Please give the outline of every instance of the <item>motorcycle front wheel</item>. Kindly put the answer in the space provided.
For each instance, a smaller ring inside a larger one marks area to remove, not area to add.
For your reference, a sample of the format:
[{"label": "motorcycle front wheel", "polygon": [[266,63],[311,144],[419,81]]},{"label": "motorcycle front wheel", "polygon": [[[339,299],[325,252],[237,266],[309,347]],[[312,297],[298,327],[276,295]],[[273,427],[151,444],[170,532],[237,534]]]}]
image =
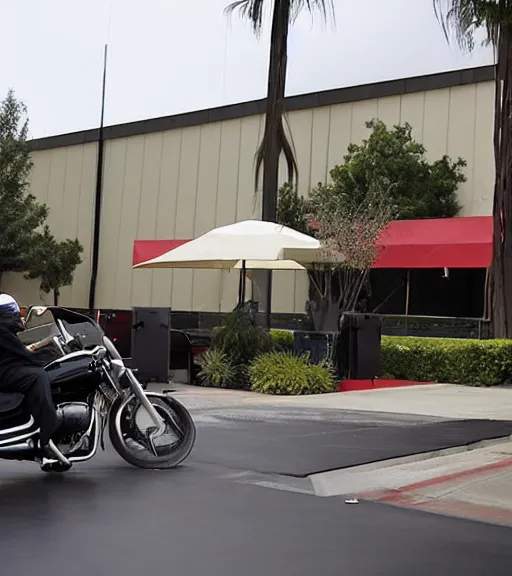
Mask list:
[{"label": "motorcycle front wheel", "polygon": [[165,422],[165,431],[150,441],[148,432],[154,425],[145,409],[133,394],[128,399],[118,398],[111,407],[109,422],[109,434],[111,442],[118,454],[127,462],[136,467],[148,469],[164,469],[176,467],[188,457],[195,443],[196,429],[189,411],[178,401],[171,397],[162,397],[148,393],[147,397]]}]

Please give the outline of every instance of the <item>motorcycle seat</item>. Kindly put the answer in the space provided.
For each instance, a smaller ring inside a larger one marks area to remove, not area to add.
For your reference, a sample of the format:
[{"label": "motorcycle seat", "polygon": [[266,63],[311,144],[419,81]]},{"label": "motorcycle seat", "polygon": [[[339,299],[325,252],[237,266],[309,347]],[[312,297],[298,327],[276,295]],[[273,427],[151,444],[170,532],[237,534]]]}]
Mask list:
[{"label": "motorcycle seat", "polygon": [[3,414],[17,410],[20,407],[24,400],[24,395],[19,393],[0,393],[0,414]]}]

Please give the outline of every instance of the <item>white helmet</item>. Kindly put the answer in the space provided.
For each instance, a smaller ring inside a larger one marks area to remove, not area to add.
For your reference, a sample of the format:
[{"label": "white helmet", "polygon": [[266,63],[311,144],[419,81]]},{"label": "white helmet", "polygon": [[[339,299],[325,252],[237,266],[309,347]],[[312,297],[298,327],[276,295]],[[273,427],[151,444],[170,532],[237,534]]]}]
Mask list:
[{"label": "white helmet", "polygon": [[20,308],[18,304],[15,299],[11,296],[4,293],[0,293],[0,313],[6,314],[10,314],[15,315],[20,314]]}]

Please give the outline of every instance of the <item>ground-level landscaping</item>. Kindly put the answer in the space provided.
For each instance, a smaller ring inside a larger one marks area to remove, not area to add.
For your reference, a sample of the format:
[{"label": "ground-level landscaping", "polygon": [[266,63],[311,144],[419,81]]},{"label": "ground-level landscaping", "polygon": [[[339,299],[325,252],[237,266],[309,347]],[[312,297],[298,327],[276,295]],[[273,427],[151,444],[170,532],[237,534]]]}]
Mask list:
[{"label": "ground-level landscaping", "polygon": [[[292,332],[275,330],[268,331],[252,324],[249,318],[241,313],[232,313],[222,324],[213,331],[212,344],[203,356],[199,383],[204,386],[244,389],[262,393],[288,395],[298,395],[334,392],[339,390],[339,379],[336,375],[331,351],[319,362],[312,362],[308,353],[298,354],[294,347],[294,336]],[[461,384],[479,386],[495,386],[509,383],[512,379],[512,341],[383,336],[381,343],[382,379]]]}]

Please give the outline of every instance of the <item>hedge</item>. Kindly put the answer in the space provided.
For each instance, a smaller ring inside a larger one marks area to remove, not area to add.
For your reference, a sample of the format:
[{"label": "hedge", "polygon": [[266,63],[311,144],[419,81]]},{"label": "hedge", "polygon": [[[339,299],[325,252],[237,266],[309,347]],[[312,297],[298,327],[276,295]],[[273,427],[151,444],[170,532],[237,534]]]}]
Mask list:
[{"label": "hedge", "polygon": [[383,378],[391,378],[425,382],[432,382],[488,386],[501,385],[512,381],[512,340],[486,340],[410,337],[384,337],[381,344],[381,354]]}]

